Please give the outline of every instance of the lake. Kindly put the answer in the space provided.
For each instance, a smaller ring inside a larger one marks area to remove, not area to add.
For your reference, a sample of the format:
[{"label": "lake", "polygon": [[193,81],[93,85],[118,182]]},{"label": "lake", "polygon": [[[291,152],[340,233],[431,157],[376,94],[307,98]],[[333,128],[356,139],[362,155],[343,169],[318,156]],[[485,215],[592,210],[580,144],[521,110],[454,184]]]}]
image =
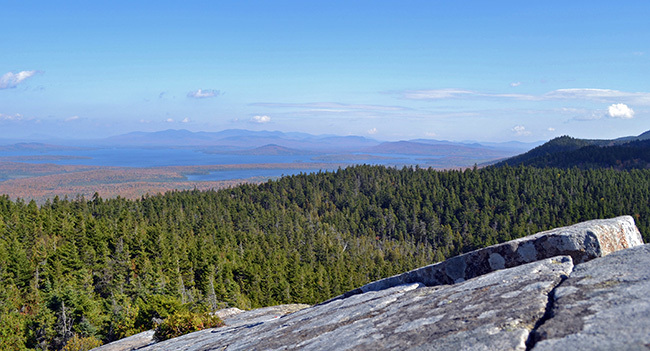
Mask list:
[{"label": "lake", "polygon": [[[241,155],[206,153],[199,150],[176,148],[98,148],[94,149],[50,151],[46,152],[30,151],[8,151],[0,152],[0,157],[12,157],[14,162],[67,165],[107,166],[120,167],[136,167],[140,168],[174,166],[217,165],[244,164],[288,164],[305,163],[305,168],[274,168],[236,169],[213,172],[207,174],[189,175],[188,179],[194,181],[212,181],[221,180],[244,179],[255,177],[263,177],[270,178],[301,173],[310,173],[316,171],[309,165],[315,163],[333,165],[322,170],[335,170],[341,165],[369,164],[399,167],[406,165],[419,165],[423,167],[429,167],[436,158],[408,155],[360,154],[336,155],[332,157],[328,157],[321,154],[305,155]],[[26,157],[21,161],[20,156]]]}]

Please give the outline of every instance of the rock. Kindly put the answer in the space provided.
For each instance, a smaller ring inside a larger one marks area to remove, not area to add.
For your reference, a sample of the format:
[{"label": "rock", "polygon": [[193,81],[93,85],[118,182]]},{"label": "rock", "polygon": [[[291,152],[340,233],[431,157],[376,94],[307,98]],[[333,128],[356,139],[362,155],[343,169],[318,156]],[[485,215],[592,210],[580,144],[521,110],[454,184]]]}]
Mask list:
[{"label": "rock", "polygon": [[[229,327],[236,327],[244,325],[254,325],[278,318],[287,314],[309,307],[311,305],[303,304],[287,304],[246,311],[236,308],[227,308],[216,311],[215,315],[219,316]],[[138,350],[148,345],[156,343],[153,338],[154,332],[152,329],[102,346],[93,350],[98,351],[125,351]]]},{"label": "rock", "polygon": [[229,317],[235,316],[236,315],[245,311],[238,308],[233,307],[231,308],[227,308],[221,309],[213,313],[215,315],[223,320]]},{"label": "rock", "polygon": [[[244,311],[237,309],[235,309],[240,311],[239,313],[220,316],[227,326],[236,326],[257,324],[278,318],[291,313],[310,307],[308,304],[284,304],[286,305],[269,306],[271,307],[260,308],[249,311]],[[224,314],[217,311],[216,315]]]},{"label": "rock", "polygon": [[394,287],[385,290],[361,294],[294,312],[283,317],[262,321],[249,320],[249,324],[242,324],[197,332],[148,346],[142,349],[147,351],[162,350],[354,350],[401,349],[454,350],[525,350],[527,337],[535,324],[545,313],[549,292],[571,272],[573,266],[570,256],[561,256],[495,272],[450,286],[426,287],[418,283]]},{"label": "rock", "polygon": [[604,256],[615,251],[643,244],[642,238],[634,223],[633,217],[627,216],[622,216],[616,218],[600,220],[594,220],[543,232],[522,238],[480,249],[454,257],[442,262],[423,267],[401,274],[370,283],[327,301],[324,303],[365,292],[382,290],[394,286],[413,283],[421,283],[427,286],[443,285],[456,283],[500,269],[512,267],[531,262],[560,255],[570,255],[576,264],[588,261],[594,258]]},{"label": "rock", "polygon": [[551,317],[538,330],[536,334],[541,341],[536,342],[534,350],[650,350],[650,245],[645,245],[617,252],[605,257],[577,266],[571,276],[554,291]]},{"label": "rock", "polygon": [[92,350],[97,351],[129,351],[139,349],[150,344],[154,343],[153,335],[154,335],[153,329],[148,331],[142,332],[110,343],[96,348]]}]

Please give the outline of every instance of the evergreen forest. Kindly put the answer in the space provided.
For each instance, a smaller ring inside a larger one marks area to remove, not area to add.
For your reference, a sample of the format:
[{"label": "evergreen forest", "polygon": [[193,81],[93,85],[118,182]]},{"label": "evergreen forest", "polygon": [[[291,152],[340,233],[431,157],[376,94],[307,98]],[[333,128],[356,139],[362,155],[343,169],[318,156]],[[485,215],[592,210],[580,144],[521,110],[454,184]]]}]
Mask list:
[{"label": "evergreen forest", "polygon": [[639,169],[650,169],[650,131],[639,136],[645,139],[626,140],[597,140],[579,139],[566,136],[558,137],[523,154],[499,162],[494,166],[502,166],[506,164],[513,166],[521,165],[539,167],[571,168],[575,167],[583,169],[611,168],[620,170]]},{"label": "evergreen forest", "polygon": [[245,309],[287,303],[317,303],[367,283],[482,247],[557,227],[592,219],[632,214],[646,242],[650,239],[650,170],[637,170],[536,168],[524,166],[442,171],[407,167],[400,169],[364,165],[334,171],[289,176],[257,185],[248,184],[217,191],[176,191],[135,200],[99,198],[51,199],[42,205],[0,196],[0,350],[27,349],[60,350],[73,338],[90,338],[105,343],[152,328],[155,318],[164,318],[176,310],[211,311],[227,306]]}]

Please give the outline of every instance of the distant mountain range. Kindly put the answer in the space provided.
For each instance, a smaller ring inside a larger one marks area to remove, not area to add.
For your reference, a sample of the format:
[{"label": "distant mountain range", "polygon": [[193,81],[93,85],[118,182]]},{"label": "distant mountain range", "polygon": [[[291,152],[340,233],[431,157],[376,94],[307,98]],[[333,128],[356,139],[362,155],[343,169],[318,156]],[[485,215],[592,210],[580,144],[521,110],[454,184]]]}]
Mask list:
[{"label": "distant mountain range", "polygon": [[102,139],[81,141],[61,141],[59,146],[52,143],[37,143],[31,142],[0,145],[0,151],[11,152],[21,151],[46,152],[78,149],[79,147],[112,148],[187,148],[209,154],[217,154],[251,156],[285,156],[312,155],[314,160],[323,160],[347,162],[381,159],[398,159],[406,154],[412,161],[421,162],[443,168],[490,164],[502,159],[494,166],[509,166],[526,165],[544,167],[615,168],[619,169],[650,168],[650,130],[639,135],[608,140],[580,139],[564,136],[553,139],[543,144],[514,142],[495,143],[455,142],[443,140],[421,139],[385,142],[359,136],[315,135],[304,133],[286,133],[278,131],[254,131],[238,129],[231,129],[218,132],[197,132],[170,129],[156,132],[134,132]]},{"label": "distant mountain range", "polygon": [[218,132],[193,132],[185,130],[168,130],[156,132],[135,132],[103,139],[95,142],[100,145],[106,145],[140,147],[199,147],[211,152],[219,152],[231,150],[248,150],[269,145],[274,145],[291,149],[298,149],[304,151],[338,151],[350,149],[359,149],[376,145],[381,142],[367,138],[356,136],[314,135],[303,133],[287,133],[276,131],[253,131],[237,129],[231,129]]},{"label": "distant mountain range", "polygon": [[515,142],[482,144],[474,142],[457,142],[423,139],[393,142],[384,142],[359,136],[315,135],[304,133],[287,133],[276,131],[253,131],[237,129],[231,129],[218,132],[192,132],[185,130],[168,130],[157,132],[135,132],[99,140],[95,144],[102,145],[139,147],[188,147],[199,148],[206,152],[212,153],[288,155],[310,153],[376,153],[391,154],[449,156],[470,154],[497,158],[528,150],[540,143],[519,143]]},{"label": "distant mountain range", "polygon": [[505,160],[495,164],[496,167],[508,165],[512,166],[525,165],[538,167],[579,168],[604,168],[627,169],[641,169],[650,168],[650,130],[639,135],[607,140],[578,139],[567,136],[558,137],[525,153]]},{"label": "distant mountain range", "polygon": [[540,144],[511,142],[500,143],[455,142],[443,140],[421,139],[386,142],[359,136],[315,135],[304,133],[286,133],[278,131],[254,131],[238,129],[232,129],[216,132],[196,132],[170,129],[156,132],[134,132],[102,139],[90,140],[58,140],[39,143],[17,143],[0,146],[0,151],[16,152],[21,150],[47,153],[69,150],[73,147],[104,149],[124,148],[145,149],[163,149],[178,148],[195,150],[207,154],[239,155],[246,156],[299,156],[303,161],[307,155],[312,161],[340,162],[346,164],[382,162],[388,165],[419,164],[440,168],[470,167],[475,164],[479,164],[512,156],[526,151]]}]

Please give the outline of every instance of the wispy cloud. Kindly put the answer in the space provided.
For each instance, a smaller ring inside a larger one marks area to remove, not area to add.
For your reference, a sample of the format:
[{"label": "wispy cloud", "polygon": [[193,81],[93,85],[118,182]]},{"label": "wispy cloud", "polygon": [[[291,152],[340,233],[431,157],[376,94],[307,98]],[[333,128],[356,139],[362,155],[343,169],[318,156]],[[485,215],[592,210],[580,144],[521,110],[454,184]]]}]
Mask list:
[{"label": "wispy cloud", "polygon": [[205,90],[201,89],[197,89],[199,90],[189,92],[187,95],[190,98],[196,98],[200,99],[205,98],[210,98],[219,96],[221,94],[220,90],[215,90],[207,89]]},{"label": "wispy cloud", "polygon": [[370,105],[368,104],[348,104],[333,102],[312,102],[310,103],[254,103],[249,105],[253,106],[257,106],[275,108],[291,108],[306,109],[314,111],[333,112],[345,112],[357,110],[372,111],[400,111],[409,110],[408,108],[399,106]]},{"label": "wispy cloud", "polygon": [[261,124],[268,123],[272,120],[271,119],[269,116],[265,115],[256,115],[251,118],[251,122]]},{"label": "wispy cloud", "polygon": [[613,103],[618,103],[622,101],[629,104],[635,104],[650,105],[650,92],[628,92],[608,89],[586,88],[572,88],[568,89],[558,89],[539,95],[523,94],[489,93],[460,89],[407,90],[400,93],[403,98],[411,100],[437,100],[460,99],[503,99],[537,101],[560,100],[582,100]]},{"label": "wispy cloud", "polygon": [[411,90],[402,92],[402,97],[409,100],[436,100],[457,99],[480,98],[502,98],[522,100],[534,100],[539,99],[532,95],[519,94],[484,93],[476,91],[459,89],[433,89],[429,90]]},{"label": "wispy cloud", "polygon": [[63,121],[68,122],[74,121],[80,119],[80,117],[76,115],[65,119],[65,120]]},{"label": "wispy cloud", "polygon": [[583,88],[575,88],[571,89],[560,89],[544,94],[542,98],[549,99],[570,99],[591,100],[605,102],[615,102],[624,101],[628,103],[646,104],[650,104],[650,93],[646,92],[629,92],[607,89]]},{"label": "wispy cloud", "polygon": [[19,114],[12,115],[8,115],[0,113],[0,121],[4,120],[7,121],[15,121],[22,120],[23,118],[23,116]]},{"label": "wispy cloud", "polygon": [[367,133],[371,135],[377,134],[378,131],[377,128],[372,128],[368,130]]},{"label": "wispy cloud", "polygon": [[589,121],[601,119],[604,115],[603,110],[597,110],[582,108],[562,108],[558,110],[554,110],[563,114],[570,115],[572,120],[579,121]]},{"label": "wispy cloud", "polygon": [[18,84],[31,77],[38,73],[38,71],[33,70],[31,71],[23,71],[16,73],[10,72],[6,73],[0,77],[0,89],[4,89],[15,88]]},{"label": "wispy cloud", "polygon": [[185,118],[180,122],[183,123],[188,123],[190,122],[190,118],[187,117]]},{"label": "wispy cloud", "polygon": [[611,104],[608,108],[607,116],[614,118],[629,119],[633,118],[635,113],[633,109],[629,108],[626,104],[620,103],[616,104]]},{"label": "wispy cloud", "polygon": [[523,83],[519,82],[514,82],[510,83],[510,86],[513,87],[517,87],[521,85]]},{"label": "wispy cloud", "polygon": [[530,131],[526,130],[526,128],[522,125],[517,125],[512,128],[513,133],[518,136],[527,136],[532,134]]}]

